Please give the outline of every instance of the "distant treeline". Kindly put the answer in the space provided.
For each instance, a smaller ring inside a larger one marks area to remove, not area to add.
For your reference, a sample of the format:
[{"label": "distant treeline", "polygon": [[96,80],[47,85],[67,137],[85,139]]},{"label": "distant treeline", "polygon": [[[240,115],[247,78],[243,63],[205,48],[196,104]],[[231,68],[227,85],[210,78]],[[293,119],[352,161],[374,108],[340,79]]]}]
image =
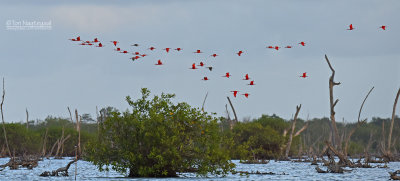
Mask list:
[{"label": "distant treeline", "polygon": [[[232,147],[231,154],[231,159],[252,160],[275,159],[281,157],[287,142],[292,120],[285,120],[275,115],[263,115],[259,118],[235,123],[231,120],[221,117],[219,122],[220,128],[220,136],[227,139],[226,144]],[[75,146],[78,142],[78,133],[76,129],[76,121],[72,122],[70,118],[47,117],[45,120],[31,121],[28,126],[24,123],[6,123],[5,127],[11,153],[17,155],[27,155],[32,154],[39,155],[43,154],[44,147],[46,156],[53,150],[53,152],[49,155],[54,156],[57,146],[53,146],[62,135],[62,131],[64,128],[64,138],[70,135],[60,151],[59,156],[71,156],[75,155]],[[349,155],[355,155],[362,154],[366,151],[372,154],[381,154],[381,147],[385,145],[387,136],[382,134],[382,127],[384,123],[385,133],[388,134],[390,123],[390,118],[374,118],[358,128],[351,138],[348,151]],[[325,141],[329,140],[330,130],[330,123],[329,118],[315,118],[306,122],[309,124],[306,129],[300,134],[294,137],[289,155],[292,156],[298,156],[308,154],[319,154],[325,146]],[[85,155],[85,147],[90,140],[98,138],[98,125],[101,126],[101,122],[116,109],[111,107],[101,109],[99,118],[92,119],[88,113],[81,116],[81,141],[83,156]],[[395,117],[392,141],[394,153],[400,150],[400,144],[399,117]],[[337,126],[342,140],[346,139],[348,134],[352,128],[356,126],[356,123],[346,123],[337,122]],[[7,156],[5,145],[3,130],[0,128],[0,156]],[[296,131],[302,128],[306,123],[303,119],[298,119],[296,125]]]}]

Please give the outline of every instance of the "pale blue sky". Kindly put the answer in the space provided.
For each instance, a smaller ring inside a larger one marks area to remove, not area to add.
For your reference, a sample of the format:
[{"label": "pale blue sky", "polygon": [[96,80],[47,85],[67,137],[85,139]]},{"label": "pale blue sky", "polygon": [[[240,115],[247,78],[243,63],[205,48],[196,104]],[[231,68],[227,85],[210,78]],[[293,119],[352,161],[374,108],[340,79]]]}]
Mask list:
[{"label": "pale blue sky", "polygon": [[[47,115],[68,117],[67,106],[78,109],[80,113],[89,113],[95,116],[95,107],[113,106],[121,110],[128,108],[124,96],[138,98],[141,87],[149,88],[153,94],[176,93],[176,101],[183,101],[200,108],[206,92],[210,92],[204,109],[225,116],[226,96],[230,96],[240,118],[247,117],[256,118],[263,114],[276,114],[288,120],[294,114],[296,105],[302,104],[300,118],[329,116],[328,80],[331,73],[324,59],[324,54],[328,55],[336,71],[336,81],[343,83],[335,88],[335,97],[340,99],[336,109],[338,120],[356,121],[363,98],[371,87],[375,87],[364,107],[362,117],[390,117],[396,92],[400,85],[400,20],[400,1],[233,1],[229,0],[209,1],[175,1],[166,1],[75,1],[1,1],[0,6],[0,22],[4,23],[0,31],[0,74],[6,81],[5,120],[17,122],[25,119],[25,107],[29,110],[31,119],[44,119]],[[26,21],[52,21],[52,31],[16,31],[6,30],[5,24],[7,20]],[[150,55],[133,63],[128,56],[114,52],[110,40],[119,40],[122,49],[135,50],[130,44],[137,43],[141,45],[137,50]],[[97,37],[106,44],[105,48],[83,47],[67,40],[78,36],[87,41]],[[212,73],[205,69],[189,70],[190,64],[201,61],[214,67]],[[272,50],[266,49],[266,45],[294,45],[293,49]],[[232,98],[231,89],[250,93],[248,100],[241,95],[236,98]],[[247,72],[257,85],[251,87],[242,79]],[[160,50],[167,47],[185,49],[179,53],[173,51],[168,54]],[[166,65],[158,67],[154,65],[160,58]],[[199,48],[206,53],[199,55],[191,53]],[[228,79],[220,77],[229,71],[233,76]],[[307,71],[309,77],[305,80],[298,76]],[[355,26],[354,32],[346,30],[351,23]],[[240,58],[235,54],[239,49],[245,52]],[[157,48],[153,53],[146,49],[151,45]],[[386,32],[377,28],[382,25],[388,26]],[[304,48],[296,44],[302,41],[307,43]],[[200,81],[204,76],[210,77],[208,82]],[[221,55],[215,58],[208,56],[214,53]]]}]

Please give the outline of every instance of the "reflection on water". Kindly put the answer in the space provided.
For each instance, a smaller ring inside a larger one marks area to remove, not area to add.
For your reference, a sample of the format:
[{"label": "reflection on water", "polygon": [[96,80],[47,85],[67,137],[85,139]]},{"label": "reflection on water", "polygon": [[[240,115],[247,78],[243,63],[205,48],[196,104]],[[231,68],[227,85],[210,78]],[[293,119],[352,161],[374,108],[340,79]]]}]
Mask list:
[{"label": "reflection on water", "polygon": [[[272,161],[268,164],[241,164],[236,160],[232,161],[237,165],[236,170],[240,171],[257,172],[255,171],[266,172],[272,172],[277,174],[275,175],[258,175],[240,176],[239,174],[233,175],[228,175],[222,178],[217,178],[213,177],[205,178],[197,177],[192,174],[182,174],[180,180],[184,179],[197,180],[279,180],[387,180],[390,178],[388,172],[400,169],[400,162],[393,162],[388,164],[388,168],[346,168],[353,171],[349,173],[339,174],[329,174],[331,173],[321,174],[317,173],[314,166],[309,163],[299,163],[283,161],[278,162]],[[55,159],[45,159],[39,162],[39,166],[31,170],[28,170],[24,168],[17,170],[10,170],[7,168],[0,172],[0,180],[74,180],[75,164],[71,165],[69,172],[70,177],[39,177],[40,174],[45,171],[50,171],[65,166],[73,158],[65,158],[61,160]],[[97,167],[86,161],[78,161],[77,165],[78,169],[77,176],[77,180],[132,180],[126,178],[121,174],[114,171],[104,172],[99,172]],[[7,158],[0,158],[0,165],[7,163],[9,159]],[[176,180],[177,178],[172,179],[156,179],[159,180]],[[136,180],[149,180],[147,179],[133,179]],[[380,164],[371,164],[373,166]],[[326,168],[319,166],[323,169],[327,169]]]}]

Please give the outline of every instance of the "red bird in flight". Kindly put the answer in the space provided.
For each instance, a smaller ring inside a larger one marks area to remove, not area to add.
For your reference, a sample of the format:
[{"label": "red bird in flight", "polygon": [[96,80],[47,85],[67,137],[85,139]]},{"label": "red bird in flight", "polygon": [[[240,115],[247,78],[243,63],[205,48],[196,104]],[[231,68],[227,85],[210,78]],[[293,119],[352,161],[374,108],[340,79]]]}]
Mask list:
[{"label": "red bird in flight", "polygon": [[271,49],[275,49],[274,48],[273,46],[267,46],[267,48]]},{"label": "red bird in flight", "polygon": [[144,57],[148,55],[147,54],[143,54],[140,56]]},{"label": "red bird in flight", "polygon": [[234,97],[236,97],[238,92],[240,91],[230,91],[233,92]]},{"label": "red bird in flight", "polygon": [[160,61],[162,60],[158,60],[157,64],[154,65],[162,65],[164,64]]},{"label": "red bird in flight", "polygon": [[135,52],[134,55],[139,55],[140,53],[139,52]]},{"label": "red bird in flight", "polygon": [[189,69],[197,69],[195,63],[193,63],[191,68]]},{"label": "red bird in flight", "polygon": [[244,52],[240,50],[238,53],[235,53],[239,56],[242,56],[240,55]]},{"label": "red bird in flight", "polygon": [[349,27],[350,28],[346,30],[353,30],[354,29],[352,24],[350,24]]},{"label": "red bird in flight", "polygon": [[170,49],[171,48],[164,48],[166,49],[162,49],[164,50],[168,53]]},{"label": "red bird in flight", "polygon": [[97,38],[95,38],[93,42],[95,43],[99,42]]},{"label": "red bird in flight", "polygon": [[149,47],[151,48],[147,48],[152,51],[157,48],[153,47]]},{"label": "red bird in flight", "polygon": [[177,48],[174,50],[179,51],[183,50],[181,49],[183,48]]},{"label": "red bird in flight", "polygon": [[114,45],[114,46],[118,45],[116,44],[120,42],[117,41],[111,41]]},{"label": "red bird in flight", "polygon": [[279,46],[275,46],[274,48],[275,50],[279,50],[280,47]]},{"label": "red bird in flight", "polygon": [[125,54],[129,52],[125,50],[126,51],[122,51],[119,53],[124,53]]},{"label": "red bird in flight", "polygon": [[380,29],[385,30],[386,30],[386,26],[382,25],[383,26],[379,27]]},{"label": "red bird in flight", "polygon": [[192,53],[204,53],[200,51],[201,50],[197,50],[194,52]]},{"label": "red bird in flight", "polygon": [[249,76],[248,75],[247,73],[245,76],[245,79],[242,80],[250,80]]},{"label": "red bird in flight", "polygon": [[202,80],[206,81],[209,80],[208,77],[204,77]]},{"label": "red bird in flight", "polygon": [[305,72],[301,75],[303,76],[299,76],[303,78],[309,77],[305,74],[308,74]]},{"label": "red bird in flight", "polygon": [[103,47],[102,43],[99,43],[98,46],[95,47]]},{"label": "red bird in flight", "polygon": [[225,74],[226,75],[221,77],[225,77],[229,78],[231,76],[229,72],[228,72]]},{"label": "red bird in flight", "polygon": [[132,60],[136,60],[140,58],[140,56],[136,56],[131,58]]},{"label": "red bird in flight", "polygon": [[118,47],[115,49],[113,50],[117,51],[121,51],[122,50]]},{"label": "red bird in flight", "polygon": [[244,93],[246,94],[241,94],[244,95],[247,99],[250,94],[248,93]]},{"label": "red bird in flight", "polygon": [[202,62],[199,63],[201,64],[197,65],[203,67],[204,65],[204,63]]},{"label": "red bird in flight", "polygon": [[306,43],[302,41],[302,42],[299,43],[300,45],[305,46]]},{"label": "red bird in flight", "polygon": [[78,38],[73,39],[69,39],[69,40],[74,41],[81,41],[80,38],[80,36],[76,37]]},{"label": "red bird in flight", "polygon": [[212,54],[211,56],[215,57],[219,55],[216,54]]},{"label": "red bird in flight", "polygon": [[292,46],[287,46],[284,48],[292,48]]},{"label": "red bird in flight", "polygon": [[254,82],[255,81],[249,81],[251,82],[247,85],[255,85]]}]

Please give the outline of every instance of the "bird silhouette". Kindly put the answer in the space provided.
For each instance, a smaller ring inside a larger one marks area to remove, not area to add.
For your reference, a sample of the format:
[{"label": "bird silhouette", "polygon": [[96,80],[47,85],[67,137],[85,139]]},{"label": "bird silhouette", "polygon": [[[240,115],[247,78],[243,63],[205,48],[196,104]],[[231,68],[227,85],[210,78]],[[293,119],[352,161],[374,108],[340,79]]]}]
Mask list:
[{"label": "bird silhouette", "polygon": [[354,29],[352,24],[350,24],[349,27],[350,28],[346,30],[353,30]]},{"label": "bird silhouette", "polygon": [[289,45],[284,48],[292,48],[292,46],[289,46]]},{"label": "bird silhouette", "polygon": [[193,63],[191,68],[189,69],[197,69],[195,63]]},{"label": "bird silhouette", "polygon": [[153,47],[149,47],[151,48],[147,48],[152,51],[157,48]]},{"label": "bird silhouette", "polygon": [[213,67],[209,66],[211,67],[205,67],[208,68],[211,72],[213,68]]},{"label": "bird silhouette", "polygon": [[143,54],[140,56],[144,57],[148,55],[147,54]]},{"label": "bird silhouette", "polygon": [[134,55],[140,55],[140,53],[139,52],[135,52]]},{"label": "bird silhouette", "polygon": [[306,43],[302,41],[302,42],[299,43],[300,45],[305,46]]},{"label": "bird silhouette", "polygon": [[99,43],[96,47],[105,47],[101,44],[103,43]]},{"label": "bird silhouette", "polygon": [[279,46],[275,46],[274,48],[275,50],[279,50],[280,47]]},{"label": "bird silhouette", "polygon": [[80,36],[77,37],[73,39],[69,39],[69,40],[74,41],[81,41],[80,38]]},{"label": "bird silhouette", "polygon": [[250,80],[249,76],[248,75],[247,73],[245,76],[245,79],[242,80]]},{"label": "bird silhouette", "polygon": [[385,25],[381,25],[383,26],[379,27],[380,29],[385,30],[386,30],[386,26]]},{"label": "bird silhouette", "polygon": [[99,42],[97,38],[95,38],[93,42],[96,43],[98,43]]},{"label": "bird silhouette", "polygon": [[204,65],[203,61],[202,63],[201,61],[198,66],[199,66],[203,67]]},{"label": "bird silhouette", "polygon": [[267,46],[267,48],[271,49],[275,49],[274,48],[273,46]]},{"label": "bird silhouette", "polygon": [[302,76],[299,77],[305,78],[308,77],[306,72],[305,71],[302,75]]},{"label": "bird silhouette", "polygon": [[140,56],[135,56],[130,58],[133,60],[136,60],[140,58]]},{"label": "bird silhouette", "polygon": [[240,55],[244,52],[240,50],[238,53],[235,53],[239,56],[242,56]]},{"label": "bird silhouette", "polygon": [[162,49],[164,50],[168,53],[170,49],[171,48],[164,48],[166,49]]},{"label": "bird silhouette", "polygon": [[254,82],[255,81],[249,81],[251,82],[247,85],[255,85]]},{"label": "bird silhouette", "polygon": [[122,50],[118,47],[115,49],[113,50],[117,51],[121,51]]},{"label": "bird silhouette", "polygon": [[130,46],[134,46],[138,47],[140,45],[138,44],[133,44]]},{"label": "bird silhouette", "polygon": [[123,54],[130,53],[128,51],[124,50],[125,51],[120,51],[120,53],[125,53]]},{"label": "bird silhouette", "polygon": [[181,49],[183,48],[177,48],[174,50],[179,51],[183,50]]},{"label": "bird silhouette", "polygon": [[202,50],[197,50],[194,52],[192,53],[204,53],[200,51]]},{"label": "bird silhouette", "polygon": [[226,75],[221,77],[225,77],[229,78],[231,76],[229,72],[228,72],[225,74]]},{"label": "bird silhouette", "polygon": [[88,45],[84,42],[83,42],[78,45]]},{"label": "bird silhouette", "polygon": [[234,97],[236,97],[238,92],[240,91],[235,91],[237,90],[233,91],[230,92],[233,92]]},{"label": "bird silhouette", "polygon": [[250,94],[248,93],[244,93],[246,94],[241,94],[244,95],[247,99]]},{"label": "bird silhouette", "polygon": [[215,57],[219,55],[216,54],[212,54],[211,56]]},{"label": "bird silhouette", "polygon": [[117,41],[111,41],[114,45],[114,46],[118,45],[116,44],[120,42]]},{"label": "bird silhouette", "polygon": [[206,81],[209,80],[208,77],[204,77],[202,80]]},{"label": "bird silhouette", "polygon": [[157,64],[154,65],[162,65],[164,64],[160,61],[162,60],[158,60]]}]

